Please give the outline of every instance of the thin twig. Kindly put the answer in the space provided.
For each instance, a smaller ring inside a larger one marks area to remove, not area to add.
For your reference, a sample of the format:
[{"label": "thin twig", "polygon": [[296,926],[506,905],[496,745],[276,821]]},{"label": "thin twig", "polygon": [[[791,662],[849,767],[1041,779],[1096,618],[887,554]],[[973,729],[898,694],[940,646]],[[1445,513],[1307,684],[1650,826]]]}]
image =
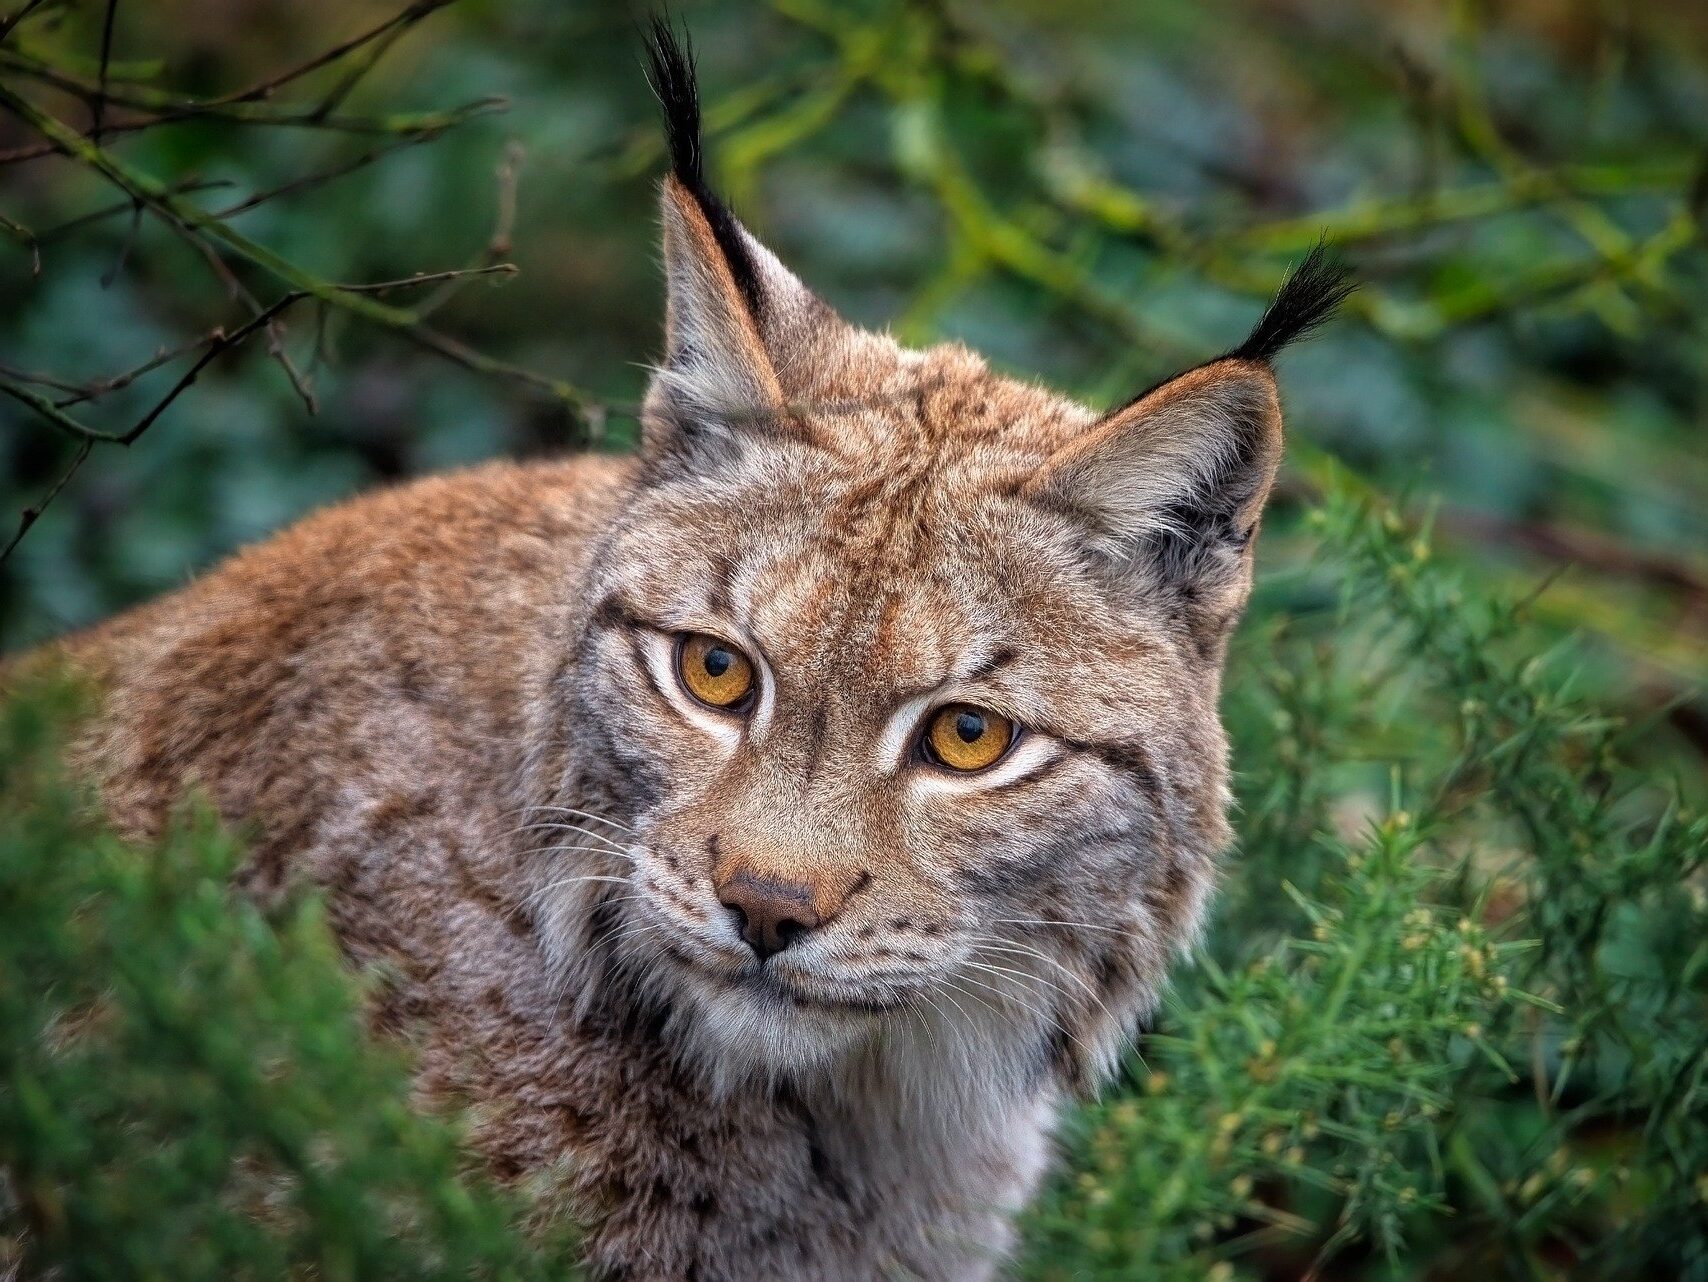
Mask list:
[{"label": "thin twig", "polygon": [[315,114],[322,117],[330,114],[346,100],[363,78],[373,70],[403,35],[412,25],[398,24],[368,45],[359,61],[322,99],[315,109]]},{"label": "thin twig", "polygon": [[[212,272],[225,284],[229,298],[248,309],[252,315],[260,315],[262,309],[255,296],[220,256],[217,247],[174,218],[166,217],[167,224],[202,256]],[[303,402],[308,413],[318,413],[318,402],[312,390],[285,350],[282,331],[277,320],[268,320],[267,327],[269,355],[279,364],[293,390]]]},{"label": "thin twig", "polygon": [[194,350],[209,340],[210,335],[200,335],[172,348],[162,347],[148,360],[119,374],[78,387],[60,386],[72,394],[55,402],[59,408],[66,409],[101,398],[126,388],[138,379]]},{"label": "thin twig", "polygon": [[229,219],[277,198],[317,187],[360,170],[398,151],[435,140],[440,134],[430,132],[407,135],[365,152],[343,163],[260,192],[232,205],[213,211],[213,218]]},{"label": "thin twig", "polygon": [[[72,463],[40,502],[28,509],[0,558],[8,556],[44,509],[62,492],[97,444],[131,445],[147,432],[219,356],[259,334],[311,414],[316,409],[313,389],[286,349],[283,318],[292,305],[312,298],[316,304],[313,369],[325,358],[330,317],[340,311],[380,325],[471,371],[505,379],[552,398],[590,424],[602,423],[609,408],[567,383],[490,356],[425,325],[425,317],[475,276],[512,276],[516,268],[503,260],[512,242],[521,151],[512,143],[497,169],[498,195],[493,234],[472,266],[381,281],[345,284],[324,280],[234,229],[230,220],[269,201],[320,186],[503,104],[500,98],[484,98],[447,111],[371,116],[341,115],[339,108],[360,81],[416,22],[455,0],[418,0],[383,22],[289,70],[243,89],[208,99],[190,98],[125,79],[126,71],[114,59],[117,0],[106,0],[98,71],[92,81],[15,49],[0,49],[0,70],[35,80],[81,100],[91,112],[88,132],[77,130],[0,78],[0,106],[34,131],[39,141],[0,155],[0,164],[58,154],[91,171],[122,194],[124,200],[63,222],[50,232],[54,237],[127,211],[131,214],[114,264],[102,278],[109,284],[132,258],[144,214],[157,219],[201,256],[235,305],[250,313],[235,329],[217,328],[110,376],[82,383],[0,366],[0,396],[21,404],[77,443]],[[113,153],[102,141],[187,120],[387,135],[386,142],[325,170],[291,180],[210,212],[185,197],[223,184],[190,179],[164,184]],[[102,399],[193,353],[189,366],[134,421],[122,429],[99,429],[68,411]],[[351,66],[312,107],[274,106],[269,100],[279,89],[354,54]],[[255,268],[283,288],[264,306],[238,271]],[[393,291],[438,286],[414,309],[385,301]],[[34,249],[39,238],[7,218],[3,229]],[[44,0],[30,0],[0,31],[7,32]],[[113,107],[140,113],[114,119]]]},{"label": "thin twig", "polygon": [[317,301],[314,335],[308,371],[312,374],[332,362],[328,331],[328,316],[330,310],[324,302]]},{"label": "thin twig", "polygon": [[144,206],[140,201],[133,201],[131,209],[132,215],[125,234],[121,242],[119,254],[114,262],[98,279],[102,289],[107,289],[124,269],[141,229]]},{"label": "thin twig", "polygon": [[[140,378],[206,344],[223,342],[228,348],[234,340],[220,338],[224,331],[217,329],[172,348],[162,347],[151,358],[117,375],[81,383],[43,373],[25,370],[0,362],[0,376],[17,384],[30,384],[50,388],[67,394],[63,398],[45,403],[62,411],[124,389]],[[450,282],[469,277],[515,275],[515,265],[503,263],[487,266],[420,273],[411,276],[374,282],[335,285],[336,289],[355,294],[383,294],[396,290]],[[306,295],[297,291],[283,296],[256,318],[264,322]],[[122,435],[97,433],[80,425],[73,430],[78,434],[122,443]],[[246,335],[253,321],[237,332]],[[26,402],[39,409],[35,402]]]},{"label": "thin twig", "polygon": [[207,105],[214,106],[262,101],[269,98],[280,88],[340,60],[365,45],[382,37],[399,26],[414,25],[438,10],[456,2],[456,0],[417,0],[403,10],[365,32],[325,51],[293,69],[238,92],[208,100]]},{"label": "thin twig", "polygon": [[129,446],[153,425],[169,405],[195,382],[202,371],[221,353],[240,344],[256,331],[268,328],[279,314],[305,296],[300,293],[290,293],[283,296],[229,334],[215,330],[203,353],[160,400],[128,431],[118,438],[117,444]]},{"label": "thin twig", "polygon": [[94,440],[86,439],[77,448],[71,463],[41,500],[34,505],[22,509],[18,525],[11,539],[0,553],[0,563],[4,563],[25,535],[65,487],[87,459],[94,445]]},{"label": "thin twig", "polygon": [[120,440],[119,435],[89,427],[65,413],[52,401],[4,374],[0,374],[0,395],[5,395],[33,410],[64,433],[75,438],[97,441],[116,442]]},{"label": "thin twig", "polygon": [[[73,231],[122,213],[130,212],[134,208],[135,200],[125,199],[67,220],[47,228],[36,234],[37,240],[44,242],[56,239]],[[172,194],[185,194],[231,187],[235,184],[229,179],[204,180],[192,178],[175,184],[166,189]]]},{"label": "thin twig", "polygon": [[[239,96],[205,100],[180,97],[141,85],[115,91],[110,85],[105,94],[105,102],[151,113],[147,119],[108,124],[103,131],[109,134],[190,120],[219,120],[237,124],[311,128],[360,134],[401,134],[442,130],[471,117],[504,108],[508,100],[492,94],[447,110],[375,116],[331,114],[317,118],[314,108],[280,108]],[[98,84],[16,51],[0,49],[0,68],[15,71],[92,104],[103,93]],[[0,154],[0,161],[31,159],[46,153],[36,147]]]},{"label": "thin twig", "polygon": [[9,17],[0,21],[0,43],[8,38],[14,29],[28,17],[32,12],[43,4],[46,0],[26,0],[22,7]]},{"label": "thin twig", "polygon": [[32,259],[32,276],[39,276],[41,271],[40,238],[22,224],[0,213],[0,227],[27,247],[30,251]]},{"label": "thin twig", "polygon": [[[363,136],[438,134],[477,117],[506,109],[509,101],[501,96],[487,96],[446,111],[423,113],[405,113],[384,117],[330,117],[320,121],[305,113],[250,115],[239,117],[212,115],[229,123],[249,126],[314,129]],[[192,105],[173,111],[108,122],[103,131],[108,138],[209,118]],[[0,167],[65,154],[64,149],[52,143],[35,143],[0,151]]]},{"label": "thin twig", "polygon": [[514,276],[518,270],[513,263],[497,263],[471,267],[419,273],[390,280],[357,284],[341,284],[334,286],[338,290],[351,293],[381,294],[402,288],[488,276]]},{"label": "thin twig", "polygon": [[583,415],[611,412],[632,416],[639,412],[636,406],[594,400],[568,382],[487,355],[441,332],[422,325],[413,325],[402,330],[403,335],[420,346],[472,371],[507,379],[537,390]]},{"label": "thin twig", "polygon": [[27,383],[72,393],[84,391],[83,385],[58,379],[50,375],[26,371],[0,362],[0,374],[22,383]]},{"label": "thin twig", "polygon": [[91,119],[90,136],[92,141],[99,143],[102,135],[103,119],[107,103],[108,77],[118,0],[106,0],[99,55],[98,93],[91,107]]},{"label": "thin twig", "polygon": [[229,334],[216,330],[209,338],[203,354],[157,402],[132,427],[122,434],[103,433],[80,425],[50,404],[45,405],[31,393],[23,394],[0,379],[0,391],[30,404],[59,425],[71,424],[83,435],[71,465],[39,503],[22,511],[18,528],[4,550],[0,552],[0,563],[5,561],[28,531],[81,467],[98,440],[128,447],[143,435],[178,397],[194,383],[202,371],[221,353],[241,343],[252,334],[268,325],[280,312],[301,298],[302,294],[290,294],[282,297],[264,311]]},{"label": "thin twig", "polygon": [[541,391],[581,412],[600,403],[567,382],[491,358],[424,326],[417,312],[384,304],[363,291],[355,291],[322,280],[247,237],[217,217],[178,198],[157,181],[142,174],[0,83],[0,106],[12,111],[65,151],[159,213],[168,224],[203,249],[210,248],[194,231],[228,248],[285,285],[369,321],[394,330],[472,370],[512,380]]},{"label": "thin twig", "polygon": [[[495,172],[497,184],[496,214],[493,232],[483,252],[476,260],[476,267],[494,265],[511,252],[516,212],[520,171],[526,152],[518,140],[511,140],[506,146]],[[462,279],[449,281],[420,304],[416,310],[418,316],[424,319],[434,314],[460,290],[467,279],[481,274],[472,270],[464,273]]]}]

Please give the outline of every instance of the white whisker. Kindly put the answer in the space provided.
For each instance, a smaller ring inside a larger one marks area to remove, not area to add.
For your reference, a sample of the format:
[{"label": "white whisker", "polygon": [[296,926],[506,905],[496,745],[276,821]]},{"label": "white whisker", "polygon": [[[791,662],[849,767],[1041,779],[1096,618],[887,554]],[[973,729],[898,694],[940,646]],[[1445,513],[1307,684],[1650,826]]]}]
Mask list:
[{"label": "white whisker", "polygon": [[525,808],[526,811],[549,811],[569,814],[603,824],[626,835],[634,835],[635,830],[630,826],[593,812],[561,805],[533,805]]},{"label": "white whisker", "polygon": [[[1044,1007],[1034,1005],[1019,991],[1011,987],[988,984],[962,971],[960,978],[996,993],[1013,1002],[1037,1016],[1045,1017],[1049,1014]],[[1017,975],[1021,973],[991,967],[978,963],[962,963],[974,969],[999,977],[1006,975]],[[1021,977],[1031,979],[1031,975]]]},{"label": "white whisker", "polygon": [[1034,957],[1059,970],[1101,1005],[1101,999],[1096,990],[1070,968],[1039,950],[992,936],[982,935],[977,937],[976,946],[998,952]]},{"label": "white whisker", "polygon": [[1139,942],[1148,944],[1155,942],[1140,932],[1091,923],[1051,919],[1013,919],[998,918],[990,920],[997,924],[1011,924],[1097,930],[1133,939]]},{"label": "white whisker", "polygon": [[553,854],[584,854],[600,856],[609,856],[617,853],[604,848],[567,843],[553,843],[537,846],[517,853],[517,858],[523,858]]},{"label": "white whisker", "polygon": [[993,942],[994,937],[980,935],[981,946],[999,952],[1033,956],[1055,967],[1082,989],[1105,1015],[1116,1032],[1121,1043],[1127,1048],[1135,1052],[1139,1049],[1124,1023],[1110,1008],[1099,993],[1080,976],[1059,961],[1038,950],[1011,941]]},{"label": "white whisker", "polygon": [[597,842],[610,851],[632,860],[636,858],[633,848],[622,845],[602,833],[584,828],[578,824],[561,821],[538,821],[521,825],[501,835],[500,840],[506,840],[521,833],[538,830],[569,831]]}]

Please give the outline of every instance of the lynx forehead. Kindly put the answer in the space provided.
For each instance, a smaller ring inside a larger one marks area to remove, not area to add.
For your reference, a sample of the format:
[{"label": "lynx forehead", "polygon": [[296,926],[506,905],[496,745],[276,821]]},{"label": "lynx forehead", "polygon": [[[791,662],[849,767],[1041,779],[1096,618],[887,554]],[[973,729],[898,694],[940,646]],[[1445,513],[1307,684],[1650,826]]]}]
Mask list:
[{"label": "lynx forehead", "polygon": [[1003,376],[954,344],[914,352],[842,320],[747,232],[705,183],[691,58],[663,24],[654,24],[651,68],[672,144],[661,200],[669,317],[637,458],[488,468],[371,497],[311,519],[169,598],[66,645],[107,687],[107,709],[86,745],[115,817],[147,832],[193,782],[255,836],[242,884],[260,894],[305,874],[322,884],[351,957],[387,964],[376,1024],[416,1031],[422,1098],[474,1103],[476,1145],[505,1176],[553,1174],[565,1181],[595,1275],[643,1278],[988,1278],[1043,1167],[1054,1112],[1063,1096],[1093,1089],[1155,1000],[1170,956],[1196,931],[1227,834],[1226,747],[1216,708],[1226,639],[1247,598],[1257,523],[1280,455],[1280,413],[1270,359],[1345,297],[1345,279],[1313,253],[1240,347],[1102,414]]}]

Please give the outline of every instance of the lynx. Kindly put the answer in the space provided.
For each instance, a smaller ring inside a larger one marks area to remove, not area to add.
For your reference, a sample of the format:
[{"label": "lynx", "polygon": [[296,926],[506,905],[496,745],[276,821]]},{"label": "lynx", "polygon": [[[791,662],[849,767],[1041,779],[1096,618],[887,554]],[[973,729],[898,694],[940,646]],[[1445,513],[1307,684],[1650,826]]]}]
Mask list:
[{"label": "lynx", "polygon": [[156,831],[187,788],[200,789],[253,838],[238,884],[262,898],[304,881],[322,888],[347,956],[393,977],[372,1001],[374,1027],[414,1042],[423,1104],[472,1104],[477,1151],[502,1179],[554,1181],[581,1222],[587,1272],[625,1279],[983,1279],[1011,1250],[1012,1222],[1046,1171],[1057,1113],[1109,1075],[1155,1001],[1172,956],[1195,936],[1229,834],[1227,748],[1217,710],[1226,643],[1250,589],[1254,538],[1282,445],[1273,355],[1330,315],[1349,285],[1317,252],[1296,270],[1243,344],[1103,414],[995,372],[962,346],[913,350],[844,322],[740,224],[705,181],[692,51],[661,22],[652,29],[651,76],[664,108],[672,164],[661,192],[667,346],[643,407],[643,442],[635,455],[489,466],[377,493],[311,517],[168,597],[61,644],[103,694],[82,752],[117,823],[138,836]]}]

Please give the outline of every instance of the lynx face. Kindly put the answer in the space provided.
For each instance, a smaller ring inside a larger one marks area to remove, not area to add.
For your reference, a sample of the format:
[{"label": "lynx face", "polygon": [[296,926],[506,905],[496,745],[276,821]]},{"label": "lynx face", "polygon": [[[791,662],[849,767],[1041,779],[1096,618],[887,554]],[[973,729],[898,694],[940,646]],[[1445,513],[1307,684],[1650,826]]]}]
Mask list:
[{"label": "lynx face", "polygon": [[[1116,1037],[1097,1004],[1131,1008],[1166,952],[1195,921],[1221,834],[1221,743],[1213,713],[1215,672],[1150,595],[1107,578],[1075,522],[1015,493],[1038,450],[1001,442],[1002,403],[1039,439],[1083,425],[1087,415],[985,377],[961,357],[919,364],[920,399],[904,398],[906,422],[873,414],[816,418],[812,428],[830,447],[747,441],[709,473],[661,476],[606,549],[599,598],[581,660],[584,706],[614,755],[650,786],[633,817],[634,946],[680,974],[732,1051],[803,1062],[885,1020],[918,1020],[922,1005],[1068,1029],[1088,1044]],[[987,407],[945,379],[943,363],[979,388]]]},{"label": "lynx face", "polygon": [[1154,999],[1168,958],[1196,929],[1226,833],[1225,744],[1215,708],[1225,639],[1248,593],[1252,539],[1279,453],[1280,420],[1269,356],[1336,303],[1345,287],[1315,260],[1295,276],[1245,346],[1104,415],[996,375],[958,346],[914,352],[842,322],[730,216],[702,182],[690,66],[665,39],[654,64],[677,164],[662,193],[670,313],[667,352],[647,402],[642,473],[634,503],[599,552],[586,625],[562,682],[562,718],[607,763],[615,826],[587,844],[599,873],[560,892],[565,954],[640,974],[718,1072],[799,1073],[863,1051],[960,1055],[979,1074],[1089,1086]]}]

